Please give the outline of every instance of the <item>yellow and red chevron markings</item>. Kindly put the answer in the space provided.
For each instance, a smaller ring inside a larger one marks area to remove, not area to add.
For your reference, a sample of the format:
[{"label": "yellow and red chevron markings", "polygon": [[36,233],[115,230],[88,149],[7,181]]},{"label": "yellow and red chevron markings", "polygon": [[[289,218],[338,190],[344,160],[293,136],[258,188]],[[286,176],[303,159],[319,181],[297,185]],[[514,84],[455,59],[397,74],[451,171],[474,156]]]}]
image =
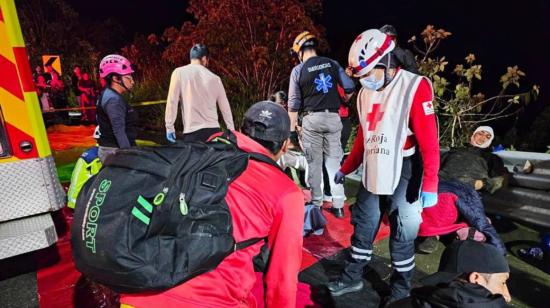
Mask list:
[{"label": "yellow and red chevron markings", "polygon": [[[11,157],[0,159],[0,163],[5,162],[31,158],[44,157],[51,155],[44,124],[37,95],[33,83],[31,70],[14,2],[10,0],[0,0],[0,110],[4,117],[4,123],[11,149]],[[20,145],[25,142],[29,142],[32,146],[31,150],[26,152],[22,150]]]}]

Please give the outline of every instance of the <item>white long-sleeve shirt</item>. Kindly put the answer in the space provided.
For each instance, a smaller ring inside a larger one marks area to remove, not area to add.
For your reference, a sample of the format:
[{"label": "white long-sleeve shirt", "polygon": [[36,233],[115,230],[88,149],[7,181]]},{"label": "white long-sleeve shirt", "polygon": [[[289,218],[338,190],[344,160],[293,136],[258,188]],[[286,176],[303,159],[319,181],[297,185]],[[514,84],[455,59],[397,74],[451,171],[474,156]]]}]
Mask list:
[{"label": "white long-sleeve shirt", "polygon": [[174,69],[172,73],[168,95],[165,116],[166,132],[175,132],[174,123],[177,117],[177,111],[180,99],[182,103],[183,134],[187,134],[205,128],[213,128],[220,127],[218,120],[218,116],[216,106],[219,106],[222,115],[227,128],[231,130],[235,129],[229,103],[222,83],[220,78],[205,67],[198,64],[191,64]]}]

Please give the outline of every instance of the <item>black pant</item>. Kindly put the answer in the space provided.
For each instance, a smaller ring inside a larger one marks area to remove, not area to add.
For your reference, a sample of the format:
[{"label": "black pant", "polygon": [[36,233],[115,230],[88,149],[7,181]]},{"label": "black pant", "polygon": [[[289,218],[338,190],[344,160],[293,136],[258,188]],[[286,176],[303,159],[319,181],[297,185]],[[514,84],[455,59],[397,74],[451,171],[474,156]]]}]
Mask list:
[{"label": "black pant", "polygon": [[190,133],[184,134],[182,140],[186,142],[206,142],[212,135],[221,131],[220,128],[204,128]]},{"label": "black pant", "polygon": [[400,181],[393,194],[385,196],[380,196],[367,191],[362,184],[357,195],[357,201],[353,208],[351,220],[354,230],[351,241],[350,255],[347,261],[342,277],[344,281],[358,281],[362,279],[364,267],[369,263],[373,254],[373,243],[378,230],[384,213],[388,214],[390,225],[390,238],[389,245],[393,271],[390,281],[391,294],[394,299],[400,299],[408,296],[410,289],[415,266],[415,258],[414,243],[421,220],[421,208],[419,204],[407,197],[407,192],[416,184],[412,181],[413,171],[413,161],[408,158],[404,158]]},{"label": "black pant", "polygon": [[343,126],[341,133],[341,143],[342,149],[344,153],[351,133],[351,121],[350,117],[341,117],[341,121]]}]

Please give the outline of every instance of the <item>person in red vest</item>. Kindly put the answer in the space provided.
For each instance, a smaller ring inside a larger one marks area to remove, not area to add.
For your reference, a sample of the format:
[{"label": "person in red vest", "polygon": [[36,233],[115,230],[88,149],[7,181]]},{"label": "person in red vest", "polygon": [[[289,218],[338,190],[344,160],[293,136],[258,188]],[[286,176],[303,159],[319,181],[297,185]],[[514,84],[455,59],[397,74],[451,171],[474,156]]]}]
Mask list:
[{"label": "person in red vest", "polygon": [[[393,271],[390,281],[391,295],[385,299],[388,303],[408,296],[415,267],[415,250],[414,243],[421,220],[421,208],[433,206],[437,203],[439,156],[438,136],[433,105],[433,92],[430,81],[426,78],[401,69],[391,52],[395,45],[391,37],[375,29],[364,31],[357,37],[350,50],[348,60],[354,77],[358,78],[362,87],[358,94],[357,107],[360,124],[351,153],[335,176],[335,182],[343,182],[344,176],[363,165],[363,177],[356,204],[352,207],[352,223],[354,227],[351,243],[350,257],[340,278],[328,284],[331,295],[336,296],[360,290],[363,286],[362,277],[364,268],[372,258],[374,240],[384,211],[388,214],[391,228],[390,249]],[[423,164],[423,175],[416,172],[418,159],[413,155],[419,150]]]}]

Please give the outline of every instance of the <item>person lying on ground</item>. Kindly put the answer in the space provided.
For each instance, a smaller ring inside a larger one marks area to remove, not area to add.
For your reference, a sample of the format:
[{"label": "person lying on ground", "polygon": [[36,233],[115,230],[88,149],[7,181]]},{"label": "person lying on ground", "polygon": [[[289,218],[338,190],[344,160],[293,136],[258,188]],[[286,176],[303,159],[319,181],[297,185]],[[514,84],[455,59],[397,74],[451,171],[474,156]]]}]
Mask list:
[{"label": "person lying on ground", "polygon": [[496,247],[502,254],[506,254],[506,249],[500,237],[495,229],[491,224],[485,213],[482,201],[478,193],[474,189],[467,185],[458,181],[450,182],[440,181],[438,189],[438,203],[434,206],[429,208],[425,208],[422,213],[422,222],[419,229],[418,237],[427,237],[418,246],[418,250],[424,253],[431,253],[435,250],[439,236],[454,234],[457,239],[464,240],[469,238],[476,240],[486,242]]},{"label": "person lying on ground", "polygon": [[470,140],[470,146],[464,148],[454,149],[442,154],[439,176],[442,180],[447,181],[458,180],[473,187],[474,189],[486,191],[493,193],[497,190],[505,186],[508,174],[501,159],[497,156],[490,152],[489,148],[494,137],[494,133],[492,128],[488,126],[480,126],[474,132]]},{"label": "person lying on ground", "polygon": [[511,297],[506,283],[510,275],[509,267],[506,259],[494,246],[484,243],[471,240],[455,242],[445,249],[441,258],[438,272],[421,279],[423,287],[412,289],[410,297],[395,302],[388,306],[393,308],[400,307],[507,307],[507,302],[511,301]]}]

